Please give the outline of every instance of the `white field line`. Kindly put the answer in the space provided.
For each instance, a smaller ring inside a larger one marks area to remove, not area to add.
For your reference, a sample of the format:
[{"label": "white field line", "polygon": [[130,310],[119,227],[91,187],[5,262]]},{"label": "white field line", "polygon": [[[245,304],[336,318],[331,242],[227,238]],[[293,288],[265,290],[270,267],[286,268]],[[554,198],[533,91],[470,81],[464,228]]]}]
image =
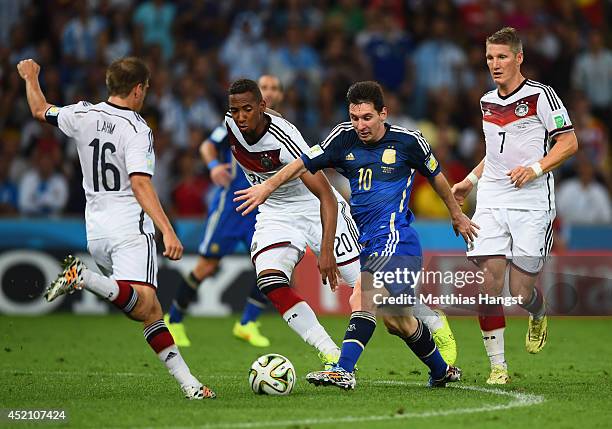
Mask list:
[{"label": "white field line", "polygon": [[[529,394],[494,388],[458,384],[449,386],[450,388],[468,391],[472,391],[507,397],[511,400],[505,404],[485,405],[474,407],[456,408],[409,413],[362,416],[352,416],[320,418],[266,421],[221,423],[197,426],[202,429],[245,429],[281,426],[293,426],[366,422],[391,421],[418,418],[440,417],[447,416],[509,410],[510,409],[537,405],[544,402],[545,398],[540,395]],[[124,372],[116,373],[92,372],[44,371],[1,370],[0,374],[51,375],[80,377],[87,376],[157,377],[157,374]],[[359,384],[410,386],[423,386],[422,383],[393,380],[362,380]],[[233,379],[244,378],[238,375],[234,376],[228,375],[209,375],[205,379]],[[196,426],[175,427],[173,429],[190,429]],[[147,426],[143,428],[152,428],[155,426]]]}]

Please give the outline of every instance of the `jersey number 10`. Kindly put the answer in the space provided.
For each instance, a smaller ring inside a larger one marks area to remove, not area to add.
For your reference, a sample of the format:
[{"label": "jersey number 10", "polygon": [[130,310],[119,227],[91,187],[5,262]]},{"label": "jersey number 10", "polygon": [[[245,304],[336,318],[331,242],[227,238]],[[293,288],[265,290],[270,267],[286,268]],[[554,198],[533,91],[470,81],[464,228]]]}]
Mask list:
[{"label": "jersey number 10", "polygon": [[372,179],[372,170],[368,168],[369,169],[360,168],[359,171],[359,189],[362,190],[369,191],[371,187]]},{"label": "jersey number 10", "polygon": [[[100,141],[96,138],[88,145],[93,147],[93,160],[92,164],[93,168],[93,184],[95,192],[99,192],[99,173],[98,169],[99,161],[101,161],[102,175],[102,185],[106,191],[118,191],[120,187],[120,174],[118,168],[110,162],[106,163],[106,152],[110,150],[111,154],[116,152],[116,148],[115,145],[109,142],[103,143],[100,150]],[[107,173],[109,170],[112,174],[113,178],[112,183],[112,187],[110,187],[107,181]]]}]

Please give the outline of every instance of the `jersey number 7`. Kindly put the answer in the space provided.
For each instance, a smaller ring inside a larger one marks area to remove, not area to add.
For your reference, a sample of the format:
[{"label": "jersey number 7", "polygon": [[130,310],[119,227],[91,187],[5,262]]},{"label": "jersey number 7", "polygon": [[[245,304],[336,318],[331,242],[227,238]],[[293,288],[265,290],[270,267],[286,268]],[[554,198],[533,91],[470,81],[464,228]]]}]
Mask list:
[{"label": "jersey number 7", "polygon": [[498,133],[502,138],[501,146],[500,150],[500,153],[503,153],[506,132],[500,132]]}]

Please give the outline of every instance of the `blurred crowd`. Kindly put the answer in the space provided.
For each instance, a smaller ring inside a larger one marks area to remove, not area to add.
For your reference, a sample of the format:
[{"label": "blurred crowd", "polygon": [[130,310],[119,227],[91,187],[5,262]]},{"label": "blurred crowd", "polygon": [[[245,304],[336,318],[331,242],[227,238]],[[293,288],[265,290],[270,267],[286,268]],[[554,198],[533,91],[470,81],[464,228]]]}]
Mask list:
[{"label": "blurred crowd", "polygon": [[[558,215],[566,223],[611,223],[610,196],[611,184],[609,134],[612,121],[612,53],[610,49],[611,2],[603,0],[313,0],[175,0],[41,0],[0,0],[0,214],[25,216],[82,215],[84,207],[80,168],[74,147],[54,127],[31,120],[23,85],[14,67],[20,59],[33,58],[41,64],[41,84],[49,102],[62,106],[82,100],[97,102],[107,98],[104,82],[105,67],[114,59],[132,54],[145,58],[152,70],[151,87],[142,114],[154,131],[157,162],[154,180],[164,207],[175,217],[205,217],[208,197],[213,187],[196,148],[220,122],[227,107],[226,90],[233,79],[270,73],[280,77],[286,95],[279,111],[299,128],[310,145],[324,138],[335,124],[348,119],[344,95],[352,82],[371,78],[384,85],[390,123],[423,131],[451,182],[460,181],[483,157],[484,149],[479,98],[493,86],[486,67],[483,45],[486,37],[507,24],[518,29],[524,43],[525,59],[522,69],[525,76],[552,86],[569,110],[580,145],[579,155],[556,172]],[[426,182],[418,180],[413,191],[412,206],[418,218],[445,218],[447,211]]]}]

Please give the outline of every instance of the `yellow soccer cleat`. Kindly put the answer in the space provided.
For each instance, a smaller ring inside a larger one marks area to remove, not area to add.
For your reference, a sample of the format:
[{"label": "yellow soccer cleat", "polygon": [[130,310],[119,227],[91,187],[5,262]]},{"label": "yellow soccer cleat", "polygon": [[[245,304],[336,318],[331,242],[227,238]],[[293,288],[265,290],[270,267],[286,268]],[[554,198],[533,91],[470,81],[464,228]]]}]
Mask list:
[{"label": "yellow soccer cleat", "polygon": [[439,316],[443,323],[443,327],[431,333],[432,334],[434,341],[437,346],[440,353],[445,362],[451,366],[455,364],[457,357],[457,345],[447,319],[443,311],[439,310],[433,310]]},{"label": "yellow soccer cleat", "polygon": [[180,347],[190,347],[191,343],[185,332],[185,328],[183,323],[170,323],[168,313],[164,317],[164,321],[173,338],[176,345]]},{"label": "yellow soccer cleat", "polygon": [[244,340],[248,342],[252,345],[256,347],[268,347],[270,343],[269,339],[262,335],[259,330],[259,322],[254,322],[252,321],[243,326],[240,322],[236,322],[233,328],[233,335],[238,338]]},{"label": "yellow soccer cleat", "polygon": [[542,318],[536,319],[530,314],[529,321],[528,330],[526,336],[526,344],[525,342],[527,353],[535,354],[541,351],[545,345],[547,340],[547,317],[543,316]]},{"label": "yellow soccer cleat", "polygon": [[491,366],[491,372],[488,379],[486,381],[487,384],[494,385],[500,385],[510,383],[510,377],[507,368],[503,365],[495,364]]}]

